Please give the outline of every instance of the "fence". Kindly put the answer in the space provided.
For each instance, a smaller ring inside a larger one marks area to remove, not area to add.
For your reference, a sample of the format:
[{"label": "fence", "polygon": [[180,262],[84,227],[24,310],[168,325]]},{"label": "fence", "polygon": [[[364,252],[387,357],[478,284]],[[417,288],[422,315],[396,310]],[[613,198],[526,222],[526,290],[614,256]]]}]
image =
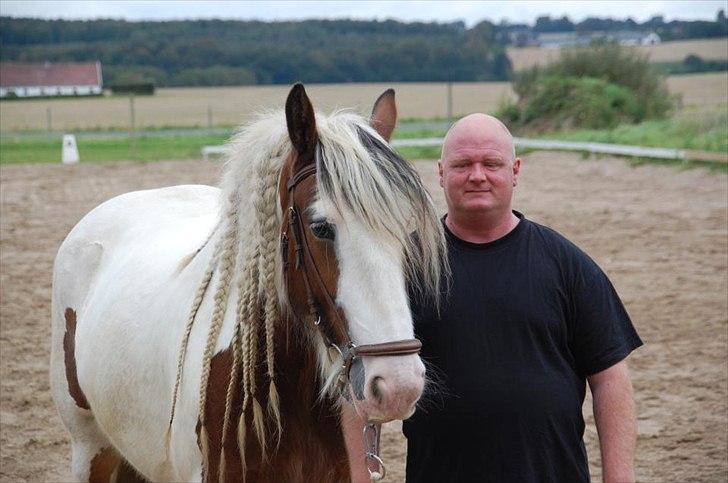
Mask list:
[{"label": "fence", "polygon": [[[3,133],[26,131],[64,132],[86,130],[132,130],[189,127],[210,128],[235,126],[250,120],[259,112],[277,108],[282,109],[290,87],[280,85],[204,88],[170,88],[158,89],[153,96],[108,96],[91,98],[18,100],[0,102],[0,115]],[[349,107],[364,115],[369,115],[374,101],[385,89],[395,88],[400,119],[448,119],[474,111],[495,112],[501,102],[514,97],[510,84],[505,82],[471,83],[444,83],[312,84],[305,87],[316,109],[326,112]]]},{"label": "fence", "polygon": [[[728,154],[685,150],[681,149],[642,147],[640,146],[621,145],[587,142],[574,142],[553,140],[514,138],[516,148],[525,149],[568,151],[586,152],[596,154],[607,154],[632,157],[670,160],[710,162],[728,164]],[[395,140],[391,143],[393,147],[441,147],[443,138],[418,138],[416,139],[401,139]],[[211,155],[224,154],[224,146],[204,146],[201,152],[203,159],[208,160]]]}]

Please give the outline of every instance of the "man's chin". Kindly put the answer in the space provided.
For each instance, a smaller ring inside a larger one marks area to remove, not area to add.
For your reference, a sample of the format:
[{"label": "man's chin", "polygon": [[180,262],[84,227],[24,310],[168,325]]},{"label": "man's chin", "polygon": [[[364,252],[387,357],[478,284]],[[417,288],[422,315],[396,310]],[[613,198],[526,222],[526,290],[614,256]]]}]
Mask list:
[{"label": "man's chin", "polygon": [[467,213],[476,214],[486,214],[493,211],[496,207],[492,203],[482,202],[472,202],[462,205],[462,211]]}]

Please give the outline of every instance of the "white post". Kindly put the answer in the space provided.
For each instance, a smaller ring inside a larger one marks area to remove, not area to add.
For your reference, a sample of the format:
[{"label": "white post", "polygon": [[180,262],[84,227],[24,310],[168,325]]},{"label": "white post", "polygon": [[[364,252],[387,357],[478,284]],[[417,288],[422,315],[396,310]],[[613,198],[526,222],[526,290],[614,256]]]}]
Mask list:
[{"label": "white post", "polygon": [[62,164],[74,164],[79,163],[80,159],[75,136],[71,134],[67,134],[63,136],[62,159]]}]

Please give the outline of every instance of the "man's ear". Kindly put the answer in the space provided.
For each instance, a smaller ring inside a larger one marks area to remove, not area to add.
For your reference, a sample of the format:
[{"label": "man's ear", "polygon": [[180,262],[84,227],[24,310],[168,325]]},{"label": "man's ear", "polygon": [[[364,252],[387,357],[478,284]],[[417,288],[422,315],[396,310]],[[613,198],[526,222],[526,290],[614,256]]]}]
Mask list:
[{"label": "man's ear", "polygon": [[443,167],[442,160],[438,160],[437,165],[438,169],[439,181],[439,185],[442,187],[444,187],[443,178]]},{"label": "man's ear", "polygon": [[518,182],[518,178],[520,171],[521,163],[521,159],[517,157],[514,161],[512,169],[513,169],[513,187],[517,186]]}]

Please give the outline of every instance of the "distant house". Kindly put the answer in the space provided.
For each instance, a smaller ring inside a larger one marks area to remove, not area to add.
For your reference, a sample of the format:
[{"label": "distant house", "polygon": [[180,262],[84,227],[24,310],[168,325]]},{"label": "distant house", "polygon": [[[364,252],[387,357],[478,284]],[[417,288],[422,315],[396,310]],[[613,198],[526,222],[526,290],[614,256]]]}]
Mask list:
[{"label": "distant house", "polygon": [[617,31],[615,32],[606,32],[602,33],[604,38],[615,41],[623,45],[652,45],[661,43],[661,38],[654,32],[624,31]]},{"label": "distant house", "polygon": [[566,32],[549,32],[547,33],[540,33],[537,38],[539,46],[546,48],[558,48],[588,45],[593,41],[590,33]]},{"label": "distant house", "polygon": [[543,33],[538,35],[538,43],[541,47],[550,48],[557,48],[583,46],[588,45],[597,40],[605,40],[614,41],[622,45],[652,45],[661,43],[659,35],[654,32],[626,31],[581,32],[563,32]]},{"label": "distant house", "polygon": [[77,63],[9,63],[0,63],[0,98],[18,98],[60,96],[80,96],[101,95],[103,87],[101,62]]}]

